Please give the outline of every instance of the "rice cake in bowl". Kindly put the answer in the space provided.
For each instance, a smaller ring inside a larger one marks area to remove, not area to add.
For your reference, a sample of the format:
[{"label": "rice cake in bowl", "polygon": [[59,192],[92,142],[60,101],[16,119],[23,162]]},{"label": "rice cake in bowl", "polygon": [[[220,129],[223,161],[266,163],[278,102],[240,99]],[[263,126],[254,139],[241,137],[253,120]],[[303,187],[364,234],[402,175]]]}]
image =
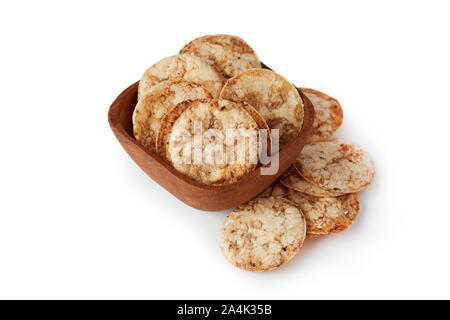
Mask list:
[{"label": "rice cake in bowl", "polygon": [[266,121],[270,129],[279,129],[279,146],[280,150],[285,145],[297,134],[299,133],[302,127],[304,114],[303,103],[298,91],[290,82],[280,75],[272,71],[265,69],[249,69],[232,78],[227,81],[220,94],[220,98],[236,101],[245,101],[254,107],[262,116]]},{"label": "rice cake in bowl", "polygon": [[343,194],[333,191],[323,189],[307,181],[300,176],[295,167],[291,166],[279,179],[280,183],[286,187],[294,190],[314,196],[319,197],[332,197],[341,195]]},{"label": "rice cake in bowl", "polygon": [[232,77],[248,69],[255,68],[261,68],[261,64],[258,57],[250,46],[245,41],[238,37],[224,34],[220,34],[216,35],[209,35],[200,37],[193,40],[184,46],[179,53],[184,54],[192,54],[203,58],[209,62],[212,66],[226,78]]},{"label": "rice cake in bowl", "polygon": [[160,82],[167,80],[182,79],[202,85],[210,92],[213,97],[217,98],[225,81],[225,80],[208,62],[201,58],[190,54],[179,54],[162,59],[146,70],[139,83],[138,94],[139,99],[150,88]]},{"label": "rice cake in bowl", "polygon": [[236,267],[249,271],[268,271],[276,268],[291,260],[303,244],[306,234],[306,224],[305,219],[299,208],[288,201],[278,197],[258,197],[234,209],[222,225],[219,238],[221,251],[227,260]]},{"label": "rice cake in bowl", "polygon": [[329,141],[316,142],[305,145],[295,162],[295,167],[304,179],[317,186],[324,189],[345,194],[361,191],[370,185],[374,178],[375,174],[375,168],[369,155],[358,145],[349,143],[342,139],[327,140]]},{"label": "rice cake in bowl", "polygon": [[[249,113],[245,109],[243,103],[214,99],[208,100],[188,100],[177,105],[166,114],[162,120],[156,143],[157,151],[162,156],[178,171],[197,181],[210,185],[222,185],[237,182],[242,177],[256,168],[259,158],[259,139],[258,134],[259,126]],[[229,140],[229,129],[233,129],[234,136]],[[233,152],[228,152],[231,145],[235,147]],[[238,142],[242,142],[239,146]]]},{"label": "rice cake in bowl", "polygon": [[330,234],[338,233],[350,227],[358,215],[359,211],[359,201],[356,193],[352,193],[337,197],[316,197],[299,192],[289,188],[287,195],[287,199],[299,206],[305,217],[307,226],[307,232],[308,238],[315,237],[311,235]]},{"label": "rice cake in bowl", "polygon": [[188,100],[205,99],[211,99],[212,95],[204,87],[199,84],[180,79],[174,80],[166,80],[155,85],[147,90],[140,98],[133,113],[133,129],[136,140],[148,150],[154,152],[156,149],[156,141],[157,135],[163,116],[178,103]]},{"label": "rice cake in bowl", "polygon": [[301,88],[301,91],[306,95],[313,105],[315,110],[315,116],[313,126],[313,130],[308,140],[310,142],[322,141],[328,139],[336,132],[343,122],[343,111],[339,102],[335,99],[320,91],[308,88]]}]

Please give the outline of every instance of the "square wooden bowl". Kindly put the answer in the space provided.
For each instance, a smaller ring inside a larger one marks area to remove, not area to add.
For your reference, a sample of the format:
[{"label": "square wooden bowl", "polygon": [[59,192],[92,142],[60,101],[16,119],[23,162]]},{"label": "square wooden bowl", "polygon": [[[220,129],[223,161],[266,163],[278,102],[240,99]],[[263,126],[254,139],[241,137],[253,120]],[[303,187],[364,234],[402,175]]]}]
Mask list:
[{"label": "square wooden bowl", "polygon": [[[279,153],[279,171],[273,175],[261,175],[261,166],[248,174],[235,183],[222,186],[209,186],[193,180],[177,171],[155,154],[144,149],[136,140],[133,133],[132,116],[137,100],[138,81],[121,93],[112,104],[109,110],[108,119],[113,132],[124,149],[145,173],[173,195],[188,205],[201,210],[210,211],[218,211],[232,208],[249,200],[261,192],[277,179],[293,163],[305,144],[311,132],[314,118],[314,110],[313,106],[306,96],[298,89],[304,104],[304,119],[302,129]],[[270,166],[270,163],[265,165]]]}]

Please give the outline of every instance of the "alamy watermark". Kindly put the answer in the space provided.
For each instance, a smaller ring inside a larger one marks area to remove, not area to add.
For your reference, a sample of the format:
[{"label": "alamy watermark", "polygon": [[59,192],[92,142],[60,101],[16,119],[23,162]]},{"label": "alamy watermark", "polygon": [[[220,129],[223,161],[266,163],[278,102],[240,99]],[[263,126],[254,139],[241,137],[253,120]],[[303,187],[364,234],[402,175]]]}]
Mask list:
[{"label": "alamy watermark", "polygon": [[203,131],[202,121],[195,121],[193,125],[193,135],[190,131],[183,129],[174,129],[171,134],[168,149],[172,162],[179,164],[202,164],[215,165],[238,164],[253,164],[262,163],[261,172],[262,175],[272,175],[278,173],[279,163],[278,151],[279,147],[279,129],[273,129],[269,132],[265,129],[245,129],[241,128],[220,130],[218,129],[210,129]]}]

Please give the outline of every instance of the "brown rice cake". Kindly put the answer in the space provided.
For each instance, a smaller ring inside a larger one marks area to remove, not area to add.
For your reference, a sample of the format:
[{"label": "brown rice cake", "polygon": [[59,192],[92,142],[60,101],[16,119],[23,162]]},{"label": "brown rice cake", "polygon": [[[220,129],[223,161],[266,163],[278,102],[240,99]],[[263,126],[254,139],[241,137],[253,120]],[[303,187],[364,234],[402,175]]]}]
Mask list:
[{"label": "brown rice cake", "polygon": [[305,145],[295,162],[295,167],[304,179],[324,189],[342,193],[351,193],[360,191],[370,185],[375,175],[375,170],[371,159],[367,153],[358,145],[349,143],[342,139],[335,139],[327,141],[317,142]]},{"label": "brown rice cake", "polygon": [[275,72],[265,69],[249,69],[234,77],[228,80],[222,90],[220,96],[222,98],[234,101],[245,101],[254,107],[263,117],[271,129],[279,129],[279,145],[280,149],[290,141],[301,129],[303,121],[303,103],[297,89],[287,80]]},{"label": "brown rice cake", "polygon": [[317,90],[306,88],[301,88],[301,91],[306,95],[313,105],[315,109],[315,116],[313,126],[313,130],[308,140],[310,142],[322,141],[331,137],[341,125],[343,120],[343,111],[341,106],[337,100]]},{"label": "brown rice cake", "polygon": [[355,220],[359,212],[359,201],[356,193],[352,193],[337,197],[316,197],[298,192],[290,188],[286,197],[300,207],[305,217],[307,225],[307,234],[312,235],[338,233],[350,227]]},{"label": "brown rice cake", "polygon": [[182,79],[203,85],[214,97],[218,97],[225,80],[216,70],[203,59],[194,55],[184,54],[177,55],[168,57],[161,60],[146,70],[139,83],[138,94],[139,98],[143,96],[144,92],[156,84],[165,80]]},{"label": "brown rice cake", "polygon": [[307,233],[305,240],[308,240],[315,239],[321,236],[322,235],[316,234],[309,234]]},{"label": "brown rice cake", "polygon": [[303,244],[306,234],[306,226],[305,219],[299,208],[285,199],[276,197],[262,198],[258,197],[234,209],[224,222],[220,231],[220,245],[222,253],[230,263],[239,268],[249,271],[266,271],[274,269],[291,260]]},{"label": "brown rice cake", "polygon": [[219,34],[217,35],[209,35],[200,37],[193,40],[184,46],[179,53],[184,54],[192,54],[203,58],[206,60],[218,71],[226,78],[232,77],[250,68],[261,68],[261,64],[257,56],[253,50],[245,41],[238,37],[224,34]]},{"label": "brown rice cake", "polygon": [[336,192],[323,189],[315,185],[310,183],[301,177],[295,168],[295,167],[291,166],[279,179],[280,183],[284,185],[285,187],[301,192],[318,197],[330,197],[342,195],[342,193],[338,193]]},{"label": "brown rice cake", "polygon": [[[216,99],[209,100],[188,100],[177,105],[166,114],[162,120],[156,143],[157,151],[177,170],[195,180],[210,185],[222,185],[237,182],[240,178],[254,169],[258,161],[258,125],[248,112],[246,112],[242,103]],[[227,142],[227,129],[237,129],[235,137],[231,142]],[[222,152],[229,149],[223,143],[232,144],[236,147],[234,153]],[[194,130],[199,130],[204,135],[199,135],[200,139],[194,139]],[[239,151],[246,157],[239,160],[237,156]],[[242,149],[237,145],[237,141],[243,141]],[[200,153],[193,150],[197,144],[197,149]],[[180,135],[180,131],[185,133],[188,135]],[[209,132],[216,135],[208,135]]]},{"label": "brown rice cake", "polygon": [[157,134],[160,126],[161,119],[166,113],[169,110],[179,103],[186,100],[205,99],[212,99],[211,95],[202,85],[180,79],[174,80],[167,80],[159,83],[148,89],[139,100],[133,114],[133,128],[135,137],[139,143],[154,153]]}]

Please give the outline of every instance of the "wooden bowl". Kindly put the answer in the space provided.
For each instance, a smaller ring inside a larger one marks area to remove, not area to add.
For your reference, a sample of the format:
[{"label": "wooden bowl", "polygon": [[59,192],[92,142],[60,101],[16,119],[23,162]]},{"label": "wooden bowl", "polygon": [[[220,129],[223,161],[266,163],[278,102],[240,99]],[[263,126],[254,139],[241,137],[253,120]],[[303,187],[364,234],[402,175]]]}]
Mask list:
[{"label": "wooden bowl", "polygon": [[[125,150],[145,173],[173,195],[188,205],[201,210],[210,211],[218,211],[232,208],[249,200],[261,192],[277,179],[291,165],[306,143],[307,139],[311,132],[314,118],[314,110],[313,106],[306,96],[298,89],[304,103],[304,117],[303,126],[299,134],[292,139],[279,153],[279,171],[274,175],[261,175],[261,166],[248,174],[235,183],[222,186],[209,186],[193,180],[177,171],[153,153],[146,150],[134,139],[132,120],[132,115],[137,102],[138,81],[121,93],[111,105],[108,115],[110,125],[114,134]],[[270,166],[270,163],[264,166]]]}]

